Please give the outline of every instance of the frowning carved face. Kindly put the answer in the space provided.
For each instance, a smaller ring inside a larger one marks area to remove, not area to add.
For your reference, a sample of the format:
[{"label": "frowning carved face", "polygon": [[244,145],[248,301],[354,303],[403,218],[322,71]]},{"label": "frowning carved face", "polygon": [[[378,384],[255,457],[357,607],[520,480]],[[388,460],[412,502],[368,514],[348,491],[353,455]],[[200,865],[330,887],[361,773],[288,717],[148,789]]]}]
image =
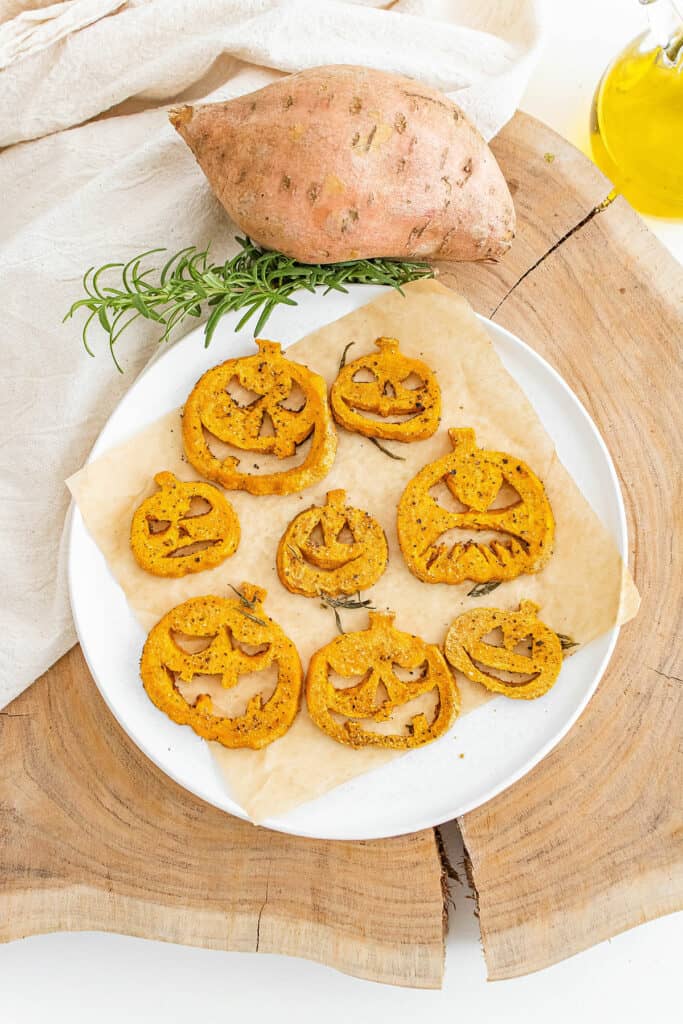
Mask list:
[{"label": "frowning carved face", "polygon": [[[153,478],[160,489],[139,505],[132,518],[130,540],[132,551],[140,566],[154,575],[166,577],[179,577],[217,566],[236,551],[240,539],[240,528],[237,516],[229,502],[217,488],[205,482],[182,482],[169,472],[160,472]],[[201,507],[195,511],[194,504],[199,503]]]},{"label": "frowning carved face", "polygon": [[[257,355],[229,360],[205,373],[197,383],[186,401],[183,414],[183,440],[185,453],[193,466],[204,475],[219,482],[228,489],[242,489],[254,494],[288,494],[302,489],[321,479],[329,472],[336,452],[336,436],[328,407],[324,380],[306,367],[286,359],[277,343],[259,339],[255,342],[259,350]],[[284,459],[296,454],[298,447],[311,438],[310,449],[301,463],[286,470],[259,475],[239,470],[240,459],[231,455],[220,459],[210,448],[210,437],[241,450]],[[229,393],[228,388],[234,381],[252,394],[253,400],[246,406],[242,405]],[[302,403],[293,409],[289,400],[294,390],[301,393]]]},{"label": "frowning carved face", "polygon": [[[521,574],[538,572],[550,557],[554,533],[554,518],[541,481],[525,463],[506,453],[476,448],[474,430],[463,428],[448,431],[454,451],[420,470],[407,486],[398,506],[397,524],[400,546],[411,572],[425,582],[458,584],[468,579],[480,583],[513,579]],[[439,540],[451,530],[492,532],[501,536],[486,542],[464,540],[448,545]],[[444,508],[430,491],[442,483],[462,508],[458,512]],[[492,507],[505,484],[515,492],[515,499],[502,507]]]},{"label": "frowning carved face", "polygon": [[380,352],[361,356],[342,368],[331,389],[330,398],[333,414],[337,422],[347,429],[366,436],[406,442],[421,440],[431,436],[438,427],[441,409],[440,390],[435,375],[423,361],[407,357],[399,351],[399,343],[396,339],[381,337],[374,342]]},{"label": "frowning carved face", "polygon": [[[372,745],[396,749],[406,749],[421,746],[444,734],[459,711],[459,694],[452,675],[439,649],[412,635],[398,631],[393,626],[394,615],[370,612],[368,630],[341,635],[314,654],[309,665],[306,683],[309,714],[317,726],[338,742],[357,747]],[[424,712],[418,712],[412,717],[407,733],[370,731],[364,724],[388,722],[397,709],[433,691],[437,694],[436,710],[431,723]],[[331,677],[332,672],[347,680],[360,679],[344,687],[336,687]]]},{"label": "frowning carved face", "polygon": [[277,556],[278,573],[282,582],[291,592],[310,597],[322,595],[349,595],[374,584],[386,568],[388,553],[386,537],[379,523],[368,513],[346,504],[346,493],[342,489],[328,492],[325,506],[313,506],[296,516],[287,528],[279,544]]},{"label": "frowning carved face", "polygon": [[[451,625],[445,640],[445,655],[450,664],[470,679],[483,685],[490,690],[516,699],[531,699],[541,696],[551,688],[559,675],[563,658],[560,640],[556,634],[537,618],[539,606],[529,600],[522,600],[516,612],[490,608],[478,608],[458,616]],[[500,630],[500,645],[489,642],[488,636]],[[526,651],[516,650],[523,645]]]},{"label": "frowning carved face", "polygon": [[[151,630],[144,647],[141,662],[141,675],[146,692],[154,704],[177,723],[187,725],[205,739],[217,741],[227,747],[260,749],[284,734],[290,727],[298,711],[302,685],[302,670],[296,647],[263,610],[264,590],[244,583],[241,598],[227,599],[210,596],[191,599],[173,609]],[[201,694],[190,704],[180,692],[179,684],[191,682],[195,677],[212,676],[225,689],[235,688],[243,676],[265,671],[274,665],[277,669],[277,681],[272,695],[264,702],[261,692],[252,696],[242,716],[230,717],[215,712],[210,695]]]}]

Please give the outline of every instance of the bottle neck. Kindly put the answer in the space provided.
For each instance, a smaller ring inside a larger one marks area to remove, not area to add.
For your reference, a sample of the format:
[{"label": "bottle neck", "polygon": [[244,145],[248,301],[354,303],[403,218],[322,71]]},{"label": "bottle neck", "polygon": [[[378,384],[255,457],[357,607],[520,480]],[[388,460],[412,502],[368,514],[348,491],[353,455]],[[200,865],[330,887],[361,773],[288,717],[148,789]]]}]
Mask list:
[{"label": "bottle neck", "polygon": [[681,46],[683,38],[683,0],[638,0],[646,9],[649,25],[651,45],[660,47],[670,60],[675,61]]}]

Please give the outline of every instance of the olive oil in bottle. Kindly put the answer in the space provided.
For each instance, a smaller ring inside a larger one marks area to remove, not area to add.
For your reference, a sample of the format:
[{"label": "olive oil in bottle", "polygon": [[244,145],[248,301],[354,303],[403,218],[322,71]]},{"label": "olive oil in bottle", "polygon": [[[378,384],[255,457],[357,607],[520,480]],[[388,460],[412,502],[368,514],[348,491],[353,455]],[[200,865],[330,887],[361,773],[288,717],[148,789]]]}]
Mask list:
[{"label": "olive oil in bottle", "polygon": [[606,69],[594,96],[591,118],[591,141],[594,160],[624,196],[641,212],[666,217],[683,218],[683,0],[640,0],[648,9],[651,28],[631,42]]}]

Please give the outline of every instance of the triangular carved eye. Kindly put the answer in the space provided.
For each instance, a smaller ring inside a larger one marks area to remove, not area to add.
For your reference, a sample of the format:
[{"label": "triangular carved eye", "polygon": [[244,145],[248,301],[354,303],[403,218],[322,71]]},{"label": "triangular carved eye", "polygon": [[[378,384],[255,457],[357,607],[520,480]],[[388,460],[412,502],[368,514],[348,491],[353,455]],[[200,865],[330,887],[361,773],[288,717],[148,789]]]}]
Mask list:
[{"label": "triangular carved eye", "polygon": [[425,382],[419,375],[414,372],[412,372],[404,379],[400,381],[402,387],[408,390],[417,390],[425,386]]},{"label": "triangular carved eye", "polygon": [[295,382],[294,382],[288,395],[278,403],[279,407],[292,412],[302,412],[307,403],[306,395],[301,387]]},{"label": "triangular carved eye", "polygon": [[227,393],[238,406],[245,408],[254,404],[264,396],[253,391],[241,384],[237,377],[234,375],[225,388]]},{"label": "triangular carved eye", "polygon": [[337,543],[342,544],[351,545],[355,543],[355,538],[353,533],[348,524],[349,523],[344,523],[344,524],[338,533],[335,539]]},{"label": "triangular carved eye", "polygon": [[211,511],[213,506],[211,504],[207,499],[197,495],[191,496],[189,508],[186,514],[180,518],[185,519],[199,517],[207,514]]},{"label": "triangular carved eye", "polygon": [[147,516],[146,520],[149,532],[152,535],[160,534],[166,532],[169,528],[171,524],[169,520],[162,520]]},{"label": "triangular carved eye", "polygon": [[314,546],[323,546],[325,542],[321,524],[318,522],[309,535],[307,539],[307,544]]},{"label": "triangular carved eye", "polygon": [[188,654],[197,654],[202,652],[209,648],[216,639],[217,634],[213,634],[208,636],[192,636],[178,631],[172,630],[170,634],[173,642],[178,649]]}]

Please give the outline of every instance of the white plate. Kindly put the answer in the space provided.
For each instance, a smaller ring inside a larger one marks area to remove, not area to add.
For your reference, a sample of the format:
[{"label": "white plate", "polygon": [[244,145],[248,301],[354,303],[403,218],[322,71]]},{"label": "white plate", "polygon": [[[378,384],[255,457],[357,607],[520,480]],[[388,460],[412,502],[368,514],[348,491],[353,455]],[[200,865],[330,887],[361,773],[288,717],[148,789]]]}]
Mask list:
[{"label": "white plate", "polygon": [[[347,783],[316,800],[265,823],[268,827],[298,835],[344,840],[392,836],[435,825],[481,805],[524,775],[560,741],[590,699],[614,649],[619,630],[615,628],[577,652],[562,668],[562,682],[540,701],[526,703],[497,697],[455,724],[457,758],[452,735]],[[150,703],[139,680],[138,665],[144,635],[98,549],[85,528],[79,512],[74,507],[70,530],[68,568],[72,608],[80,642],[91,672],[107,704],[130,738],[171,778],[206,801],[243,818],[241,808],[228,796],[207,745],[189,729],[176,726]],[[530,399],[557,448],[559,456],[598,515],[609,528],[624,559],[628,548],[623,499],[609,453],[589,415],[559,375],[527,345],[494,323],[481,318],[499,356]],[[94,459],[183,402],[195,381],[207,368],[231,356],[251,351],[251,331],[233,332],[236,317],[227,316],[219,325],[209,350],[204,348],[201,327],[164,352],[136,381],[107,422],[89,457]],[[267,333],[285,345],[372,300],[385,289],[372,286],[352,286],[348,295],[331,293],[322,302],[319,295],[302,293],[297,307],[281,308],[271,317]]]}]

